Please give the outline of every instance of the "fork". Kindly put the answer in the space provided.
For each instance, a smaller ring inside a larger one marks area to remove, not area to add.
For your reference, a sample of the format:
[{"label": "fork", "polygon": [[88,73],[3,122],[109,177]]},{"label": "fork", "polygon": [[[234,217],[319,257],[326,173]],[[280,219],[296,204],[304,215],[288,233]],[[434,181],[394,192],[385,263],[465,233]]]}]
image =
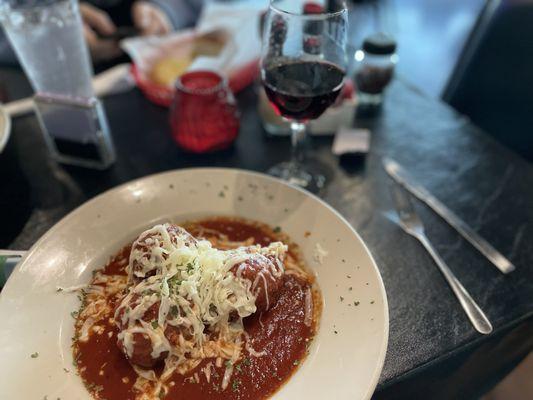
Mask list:
[{"label": "fork", "polygon": [[423,224],[416,212],[407,193],[396,185],[390,187],[392,196],[400,219],[400,226],[404,231],[418,240],[424,247],[431,256],[454,293],[475,329],[482,334],[487,334],[491,333],[493,329],[491,324],[485,314],[458,280],[438,253],[426,236]]}]

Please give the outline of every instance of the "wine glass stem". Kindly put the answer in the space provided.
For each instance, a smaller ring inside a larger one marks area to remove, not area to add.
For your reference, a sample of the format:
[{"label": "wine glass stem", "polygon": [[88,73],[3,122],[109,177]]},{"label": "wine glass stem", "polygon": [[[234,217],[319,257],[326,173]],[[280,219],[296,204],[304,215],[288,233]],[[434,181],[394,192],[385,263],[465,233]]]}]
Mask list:
[{"label": "wine glass stem", "polygon": [[290,123],[291,133],[291,141],[292,147],[291,160],[293,165],[297,165],[301,164],[304,160],[305,155],[304,148],[304,143],[306,135],[306,124],[299,122],[293,121]]}]

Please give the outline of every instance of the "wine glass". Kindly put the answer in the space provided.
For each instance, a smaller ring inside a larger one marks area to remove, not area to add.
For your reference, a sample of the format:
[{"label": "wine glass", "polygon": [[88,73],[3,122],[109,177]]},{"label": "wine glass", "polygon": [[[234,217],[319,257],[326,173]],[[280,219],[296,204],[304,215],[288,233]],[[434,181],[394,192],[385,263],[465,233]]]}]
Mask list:
[{"label": "wine glass", "polygon": [[313,163],[305,158],[303,147],[306,136],[306,123],[310,120],[318,118],[336,99],[343,86],[347,62],[346,52],[347,10],[344,2],[333,1],[329,0],[327,7],[313,1],[313,8],[308,1],[298,0],[271,0],[264,28],[261,64],[261,75],[265,91],[270,102],[277,113],[290,122],[292,150],[291,160],[274,166],[267,173],[314,192],[318,192],[324,186],[325,178],[322,174],[313,172]]}]

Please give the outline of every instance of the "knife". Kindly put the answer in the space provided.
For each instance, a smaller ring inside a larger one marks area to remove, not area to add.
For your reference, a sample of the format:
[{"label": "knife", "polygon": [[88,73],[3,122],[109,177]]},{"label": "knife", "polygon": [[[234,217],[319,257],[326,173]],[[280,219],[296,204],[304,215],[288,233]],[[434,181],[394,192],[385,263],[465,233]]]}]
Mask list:
[{"label": "knife", "polygon": [[458,232],[499,269],[502,273],[506,274],[515,270],[515,266],[483,238],[447,207],[413,179],[404,169],[404,168],[395,161],[385,156],[382,161],[385,169],[391,178],[427,205]]}]

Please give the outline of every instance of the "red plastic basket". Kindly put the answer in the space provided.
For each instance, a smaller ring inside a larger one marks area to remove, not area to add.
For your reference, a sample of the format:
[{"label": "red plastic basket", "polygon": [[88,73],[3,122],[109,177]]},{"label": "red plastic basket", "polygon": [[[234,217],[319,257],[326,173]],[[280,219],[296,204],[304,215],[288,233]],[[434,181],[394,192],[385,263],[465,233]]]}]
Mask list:
[{"label": "red plastic basket", "polygon": [[[136,84],[147,99],[156,104],[165,107],[169,107],[172,102],[174,94],[174,90],[166,86],[156,84],[144,78],[143,74],[139,70],[133,62],[131,65],[130,71]],[[252,83],[256,77],[259,71],[259,67],[258,60],[253,60],[232,72],[229,77],[229,86],[233,93],[237,93]]]}]

